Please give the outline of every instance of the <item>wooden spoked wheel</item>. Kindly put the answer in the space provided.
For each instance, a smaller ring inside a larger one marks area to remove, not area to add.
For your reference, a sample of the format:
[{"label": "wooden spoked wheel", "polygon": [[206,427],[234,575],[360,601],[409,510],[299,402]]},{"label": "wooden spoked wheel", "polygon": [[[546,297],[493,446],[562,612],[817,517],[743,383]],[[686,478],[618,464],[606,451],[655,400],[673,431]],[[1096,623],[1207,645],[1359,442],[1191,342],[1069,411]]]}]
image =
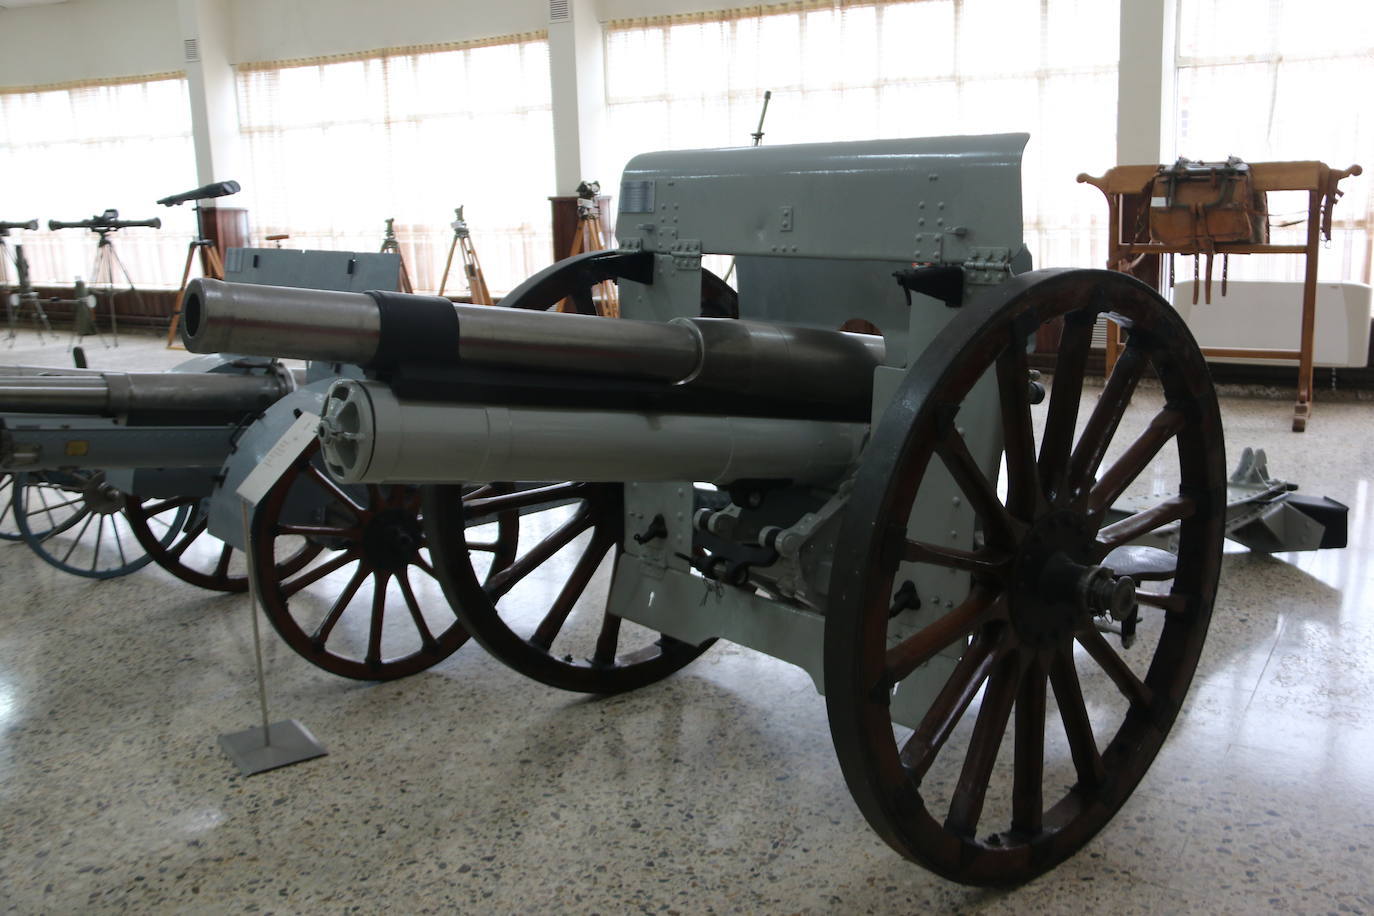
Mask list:
[{"label": "wooden spoked wheel", "polygon": [[[16,528],[29,547],[47,563],[67,573],[85,578],[106,579],[127,575],[147,565],[152,559],[138,542],[124,513],[128,506],[140,501],[107,484],[103,471],[77,470],[67,471],[24,472],[13,475],[13,515]],[[174,537],[187,517],[184,509],[168,520],[167,541]]]},{"label": "wooden spoked wheel", "polygon": [[[1147,772],[1179,710],[1199,657],[1211,615],[1222,551],[1226,475],[1221,420],[1207,368],[1186,326],[1160,296],[1129,276],[1103,271],[1043,271],[1019,276],[966,307],[923,352],[877,427],[858,473],[835,560],[834,598],[826,619],[824,669],[830,727],[847,784],[869,822],[897,851],[951,880],[982,885],[1023,883],[1071,855],[1108,822]],[[1111,552],[1170,526],[1178,548],[1171,579],[1146,593],[1125,569],[1108,567]],[[1103,314],[1127,331],[1128,347],[1082,425],[1078,416],[1093,325]],[[1037,329],[1062,316],[1064,330],[1043,425],[1033,421],[1025,349]],[[978,536],[963,550],[912,536],[923,524],[914,508],[948,504],[963,499],[976,515]],[[981,379],[1005,445],[1003,486],[964,434],[981,420],[960,411]],[[909,580],[931,575],[966,584],[950,601],[913,601]],[[1103,610],[1126,616],[1132,596],[1139,602],[1138,637],[1129,649],[1102,634],[1111,625]],[[905,699],[906,726],[894,724],[902,691],[917,683],[922,700]],[[1144,507],[1123,517],[1111,508],[1125,494]],[[1137,389],[1151,369],[1163,391]]]},{"label": "wooden spoked wheel", "polygon": [[[202,499],[195,497],[175,497],[132,503],[125,507],[125,516],[138,542],[160,567],[185,582],[208,590],[240,594],[248,590],[247,559],[239,550],[209,534],[207,507]],[[322,547],[300,537],[291,542],[284,538],[275,546],[280,552],[273,578],[282,578],[298,572],[321,552]],[[186,521],[179,529],[173,530],[172,525],[180,517]]]},{"label": "wooden spoked wheel", "polygon": [[[563,689],[602,694],[630,690],[664,678],[697,658],[711,643],[694,646],[625,621],[606,610],[606,587],[623,547],[623,486],[619,484],[565,482],[543,485],[489,485],[470,492],[460,501],[460,486],[425,486],[424,517],[437,575],[464,626],[485,649],[516,670],[543,683]],[[519,518],[520,544],[528,547],[507,561],[497,558],[484,571],[477,568],[461,534],[470,525],[509,514]]]},{"label": "wooden spoked wheel", "polygon": [[[430,547],[420,517],[420,492],[415,486],[339,486],[318,466],[318,444],[312,444],[260,502],[251,524],[251,559],[259,578],[264,614],[291,648],[318,667],[339,675],[362,680],[389,680],[417,673],[447,658],[469,639],[436,581]],[[493,519],[490,524],[471,527],[469,548],[505,565],[516,551],[517,525],[513,519]],[[280,546],[283,540],[293,543],[301,538],[327,551],[318,561],[286,572],[273,564],[292,549]]]},{"label": "wooden spoked wheel", "polygon": [[[621,278],[647,282],[652,275],[652,256],[645,252],[627,253],[615,250],[588,252],[565,259],[541,271],[524,281],[502,299],[502,306],[530,310],[547,310],[560,307],[565,300],[572,305],[565,310],[585,315],[599,315],[594,294],[596,287],[605,282],[617,283]],[[701,273],[701,316],[713,318],[739,318],[738,295],[724,280],[704,268]]]}]

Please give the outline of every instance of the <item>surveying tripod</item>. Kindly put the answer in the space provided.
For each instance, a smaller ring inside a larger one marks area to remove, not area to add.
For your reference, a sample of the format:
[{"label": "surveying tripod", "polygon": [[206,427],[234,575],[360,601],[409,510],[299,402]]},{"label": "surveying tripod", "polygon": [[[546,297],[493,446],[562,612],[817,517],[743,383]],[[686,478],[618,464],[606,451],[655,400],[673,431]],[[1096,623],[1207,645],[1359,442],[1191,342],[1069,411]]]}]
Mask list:
[{"label": "surveying tripod", "polygon": [[[41,344],[44,329],[56,339],[57,335],[53,332],[47,315],[40,300],[30,282],[27,262],[21,244],[14,244],[12,253],[8,241],[11,229],[37,230],[38,224],[37,219],[26,222],[0,222],[0,289],[4,290],[5,304],[8,320],[7,346],[13,347],[16,339],[17,322],[21,316],[24,303],[33,304],[38,325],[36,329]],[[12,291],[8,279],[8,266],[11,262],[15,266],[17,285]]]},{"label": "surveying tripod", "polygon": [[454,235],[448,254],[438,294],[443,297],[456,250],[461,250],[464,272],[469,284],[471,303],[482,305],[492,305],[492,299],[472,241],[468,226],[464,219],[462,206],[455,209],[456,219],[450,224],[454,230]]},{"label": "surveying tripod", "polygon": [[399,277],[398,288],[401,293],[413,293],[413,288],[399,244],[394,229],[394,218],[387,218],[385,222],[386,226],[385,235],[380,249],[381,253],[395,253],[399,263]]},{"label": "surveying tripod", "polygon": [[[578,228],[573,238],[568,257],[588,252],[606,250],[606,246],[600,211],[596,198],[600,191],[600,183],[595,181],[582,181],[577,189]],[[605,280],[595,285],[587,294],[593,312],[603,317],[619,317],[618,289],[613,281]],[[587,311],[589,303],[585,301],[579,306],[571,297],[558,304],[557,310],[563,312]]]}]

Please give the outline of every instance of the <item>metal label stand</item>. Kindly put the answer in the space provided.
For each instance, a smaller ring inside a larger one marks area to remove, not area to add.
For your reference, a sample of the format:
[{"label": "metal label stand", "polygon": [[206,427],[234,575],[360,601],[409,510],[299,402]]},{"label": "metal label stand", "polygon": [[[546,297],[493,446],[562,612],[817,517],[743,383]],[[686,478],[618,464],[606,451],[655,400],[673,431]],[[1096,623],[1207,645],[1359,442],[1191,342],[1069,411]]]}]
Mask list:
[{"label": "metal label stand", "polygon": [[271,723],[268,708],[258,612],[260,601],[260,587],[252,554],[253,545],[250,536],[250,513],[262,496],[313,439],[319,417],[304,413],[287,431],[259,465],[239,486],[244,542],[249,551],[248,574],[256,673],[261,720],[261,725],[219,736],[219,744],[245,777],[326,755],[327,751],[309,730],[296,719],[287,719]]}]

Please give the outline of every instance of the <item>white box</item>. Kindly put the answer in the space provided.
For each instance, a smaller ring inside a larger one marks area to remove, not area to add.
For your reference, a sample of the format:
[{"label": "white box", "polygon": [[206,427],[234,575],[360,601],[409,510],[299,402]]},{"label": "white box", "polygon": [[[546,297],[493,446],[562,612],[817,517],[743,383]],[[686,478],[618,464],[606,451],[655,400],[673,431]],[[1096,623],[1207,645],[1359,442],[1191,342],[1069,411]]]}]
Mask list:
[{"label": "white box", "polygon": [[[1194,281],[1177,282],[1173,294],[1174,304],[1202,346],[1261,349],[1298,349],[1300,344],[1303,284],[1299,281],[1230,281],[1226,297],[1220,296],[1221,280],[1213,279],[1211,303],[1193,301]],[[1314,365],[1324,367],[1363,367],[1367,365],[1371,320],[1371,287],[1362,283],[1317,283],[1314,347]],[[1297,365],[1297,360],[1272,360],[1208,357],[1210,362],[1267,365]]]}]

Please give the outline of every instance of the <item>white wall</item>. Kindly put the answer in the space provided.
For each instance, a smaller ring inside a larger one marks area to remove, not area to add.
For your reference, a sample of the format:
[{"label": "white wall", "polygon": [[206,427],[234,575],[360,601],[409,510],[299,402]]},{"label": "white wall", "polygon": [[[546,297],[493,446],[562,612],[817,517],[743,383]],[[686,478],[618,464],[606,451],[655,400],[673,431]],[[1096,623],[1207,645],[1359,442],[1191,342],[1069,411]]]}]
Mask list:
[{"label": "white wall", "polygon": [[17,86],[144,74],[182,69],[182,47],[176,0],[72,0],[60,4],[0,10],[0,85]]},{"label": "white wall", "polygon": [[548,27],[548,0],[235,0],[233,14],[232,52],[235,63],[317,56],[404,45],[459,41],[541,29]]}]

